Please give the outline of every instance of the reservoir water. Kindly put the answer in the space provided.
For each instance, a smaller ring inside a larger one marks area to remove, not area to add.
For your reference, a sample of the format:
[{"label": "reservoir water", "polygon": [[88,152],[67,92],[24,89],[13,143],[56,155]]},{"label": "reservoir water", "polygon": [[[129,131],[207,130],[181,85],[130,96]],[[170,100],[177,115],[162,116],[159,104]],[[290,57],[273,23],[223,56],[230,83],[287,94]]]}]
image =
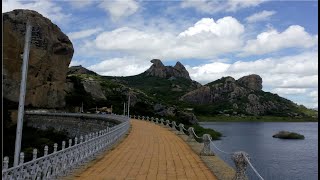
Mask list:
[{"label": "reservoir water", "polygon": [[[250,161],[260,174],[265,180],[318,180],[318,122],[300,122],[296,123],[284,122],[213,122],[204,122],[199,124],[206,128],[212,128],[222,133],[224,137],[220,140],[214,142],[217,147],[224,151],[231,152],[240,151],[244,151],[248,153],[251,159]],[[271,136],[281,130],[292,131],[299,133],[305,136],[305,140],[287,140],[275,138]],[[225,154],[213,149],[218,156],[233,167],[235,167],[230,155]],[[259,179],[254,173],[252,169],[248,165],[247,169],[247,173],[250,180]]]}]

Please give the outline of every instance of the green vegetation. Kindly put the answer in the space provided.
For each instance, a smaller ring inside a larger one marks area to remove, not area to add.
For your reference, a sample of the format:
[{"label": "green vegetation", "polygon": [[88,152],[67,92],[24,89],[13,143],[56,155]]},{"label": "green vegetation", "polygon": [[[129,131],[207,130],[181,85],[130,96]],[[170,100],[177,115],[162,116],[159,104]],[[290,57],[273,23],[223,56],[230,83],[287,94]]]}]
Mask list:
[{"label": "green vegetation", "polygon": [[278,132],[277,134],[273,135],[274,138],[287,139],[302,139],[306,138],[302,135],[294,132],[283,131]]},{"label": "green vegetation", "polygon": [[229,116],[221,115],[217,115],[215,116],[197,116],[198,120],[201,122],[318,122],[318,118],[306,117],[289,117],[269,116]]},{"label": "green vegetation", "polygon": [[[42,130],[28,126],[24,122],[22,134],[21,152],[25,153],[24,161],[26,162],[32,160],[33,149],[36,148],[38,152],[37,156],[40,157],[44,155],[44,147],[46,144],[49,148],[48,153],[53,153],[53,147],[54,143],[58,143],[58,150],[61,150],[61,141],[68,141],[69,137],[68,133],[65,131],[57,131],[52,128],[46,130]],[[9,156],[9,166],[13,165],[15,143],[16,129],[16,125],[12,125],[3,128],[3,134],[6,136],[3,139],[3,156]]]}]

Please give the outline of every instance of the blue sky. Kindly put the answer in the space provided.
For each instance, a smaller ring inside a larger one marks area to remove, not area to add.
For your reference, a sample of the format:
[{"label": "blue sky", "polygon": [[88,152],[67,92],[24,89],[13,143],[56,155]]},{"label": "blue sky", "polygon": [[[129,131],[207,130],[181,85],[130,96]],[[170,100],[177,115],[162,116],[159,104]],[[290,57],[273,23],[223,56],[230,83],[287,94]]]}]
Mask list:
[{"label": "blue sky", "polygon": [[237,79],[245,75],[258,74],[263,78],[263,90],[272,92],[308,107],[318,107],[318,1],[281,1],[259,0],[226,0],[222,1],[196,0],[163,1],[121,0],[104,1],[100,0],[79,0],[75,1],[57,0],[46,1],[36,0],[17,1],[13,0],[3,0],[2,13],[16,9],[33,9],[50,19],[61,28],[63,32],[67,34],[73,43],[75,52],[70,65],[81,65],[102,75],[124,76],[138,74],[144,71],[151,65],[150,60],[154,58],[161,59],[165,65],[173,65],[178,61],[182,62],[186,67],[192,79],[204,84],[225,76],[231,76]]}]

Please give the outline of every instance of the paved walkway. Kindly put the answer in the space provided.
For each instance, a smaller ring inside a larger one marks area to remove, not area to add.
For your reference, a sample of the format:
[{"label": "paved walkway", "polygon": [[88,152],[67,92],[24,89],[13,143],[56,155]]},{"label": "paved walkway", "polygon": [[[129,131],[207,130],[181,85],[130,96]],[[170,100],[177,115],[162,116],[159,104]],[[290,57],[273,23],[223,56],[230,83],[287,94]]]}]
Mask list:
[{"label": "paved walkway", "polygon": [[101,160],[97,162],[80,174],[76,176],[76,179],[86,179],[90,180],[109,179],[190,179],[206,179],[215,180],[216,178],[201,160],[199,156],[193,152],[191,148],[179,137],[169,130],[149,122],[137,120],[131,120],[132,130],[126,139],[113,150],[105,154]]}]

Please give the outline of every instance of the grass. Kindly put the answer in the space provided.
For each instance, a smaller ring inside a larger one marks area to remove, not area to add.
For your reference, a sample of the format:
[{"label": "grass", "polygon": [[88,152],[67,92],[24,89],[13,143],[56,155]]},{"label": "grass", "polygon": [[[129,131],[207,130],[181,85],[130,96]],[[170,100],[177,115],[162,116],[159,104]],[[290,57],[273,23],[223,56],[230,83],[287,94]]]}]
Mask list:
[{"label": "grass", "polygon": [[230,116],[218,115],[216,116],[197,116],[198,121],[203,122],[318,122],[318,118],[306,117],[288,117],[268,116],[247,116],[243,117],[237,116]]}]

